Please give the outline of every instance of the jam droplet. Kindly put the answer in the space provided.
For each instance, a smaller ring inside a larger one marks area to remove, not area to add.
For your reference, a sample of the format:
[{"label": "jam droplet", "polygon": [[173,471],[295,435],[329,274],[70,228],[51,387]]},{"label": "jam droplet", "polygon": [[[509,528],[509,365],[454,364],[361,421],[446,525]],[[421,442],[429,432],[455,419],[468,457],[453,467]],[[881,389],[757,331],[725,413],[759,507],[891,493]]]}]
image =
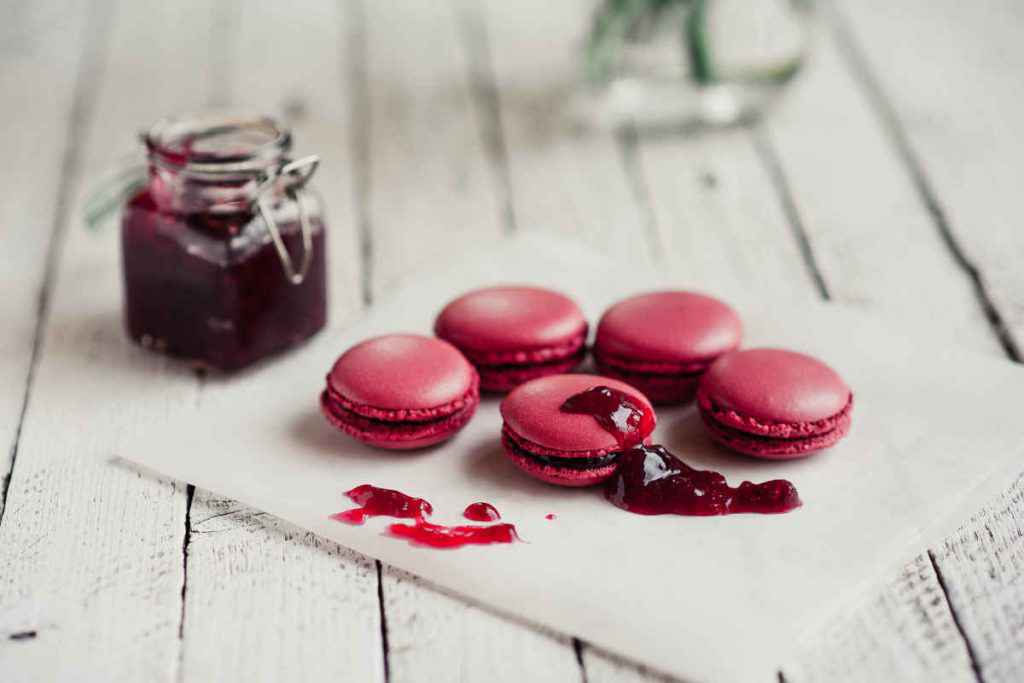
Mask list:
[{"label": "jam droplet", "polygon": [[466,507],[463,513],[464,518],[474,521],[487,522],[500,520],[500,514],[494,506],[486,502],[475,502]]},{"label": "jam droplet", "polygon": [[662,446],[640,446],[626,451],[620,456],[618,469],[613,477],[606,483],[605,497],[616,506],[635,513],[649,515],[669,514],[706,516],[739,513],[785,513],[798,507],[802,504],[793,483],[785,480],[772,480],[757,484],[745,481],[738,487],[730,487],[722,474],[712,471],[697,470],[688,466]]},{"label": "jam droplet", "polygon": [[563,412],[593,416],[601,427],[614,436],[621,449],[627,449],[637,445],[653,430],[654,424],[653,414],[647,410],[632,396],[622,391],[605,386],[596,386],[567,398],[559,409]]},{"label": "jam droplet", "polygon": [[436,548],[454,548],[470,545],[482,545],[511,543],[519,539],[513,524],[506,523],[483,526],[468,525],[464,526],[448,526],[433,524],[418,518],[414,524],[392,524],[387,528],[391,535],[409,540],[411,543]]},{"label": "jam droplet", "polygon": [[409,496],[399,491],[364,484],[347,491],[345,495],[361,507],[343,511],[331,516],[335,520],[357,525],[362,524],[368,516],[388,516],[402,518],[411,518],[419,520],[433,512],[431,504],[426,500]]},{"label": "jam droplet", "polygon": [[545,519],[549,520],[553,520],[557,519],[557,515],[553,513],[549,513],[545,515]]}]

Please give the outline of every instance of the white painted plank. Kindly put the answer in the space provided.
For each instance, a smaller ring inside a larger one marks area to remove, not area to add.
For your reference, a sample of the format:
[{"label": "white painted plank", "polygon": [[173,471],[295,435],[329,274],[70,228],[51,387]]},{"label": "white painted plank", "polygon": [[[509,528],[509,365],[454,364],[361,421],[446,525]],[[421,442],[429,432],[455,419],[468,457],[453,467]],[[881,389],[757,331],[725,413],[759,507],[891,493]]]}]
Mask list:
[{"label": "white painted plank", "polygon": [[198,490],[192,505],[183,641],[182,681],[384,681],[384,668],[377,591],[377,573],[374,561],[281,521],[230,500]]},{"label": "white painted plank", "polygon": [[1024,271],[1018,266],[1024,254],[1024,242],[1019,225],[1019,178],[1024,165],[1024,142],[1018,130],[1024,113],[1024,100],[1020,91],[1020,74],[1024,69],[1024,12],[1019,2],[1004,0],[982,3],[962,3],[951,0],[890,3],[873,0],[869,2],[842,2],[842,15],[849,20],[862,55],[888,107],[892,108],[909,148],[967,260],[980,270],[981,281],[1005,322],[1018,351],[1024,348]]},{"label": "white painted plank", "polygon": [[[117,229],[90,235],[80,221],[83,197],[96,177],[124,152],[135,148],[138,128],[169,111],[196,107],[208,98],[203,56],[212,38],[196,23],[201,9],[187,4],[127,3],[107,31],[107,5],[93,6],[87,35],[97,42],[99,62],[82,91],[84,99],[73,142],[81,147],[70,181],[73,204],[65,225],[67,244],[60,263],[41,358],[28,407],[0,535],[0,611],[4,630],[37,630],[35,639],[3,643],[3,670],[16,673],[7,680],[49,680],[79,678],[110,681],[171,680],[177,668],[185,504],[184,488],[109,462],[123,437],[194,406],[197,384],[191,373],[132,346],[124,337],[120,322],[120,273]],[[97,381],[95,371],[81,375],[82,363],[105,369],[105,380]]]},{"label": "white painted plank", "polygon": [[969,639],[983,679],[988,683],[1011,683],[1024,678],[1024,529],[1024,479],[1018,479],[1011,488],[989,504],[932,552],[962,629]]},{"label": "white painted plank", "polygon": [[364,17],[368,108],[359,134],[366,137],[370,157],[367,161],[369,180],[366,216],[373,234],[372,288],[376,294],[398,283],[410,269],[501,233],[500,208],[471,101],[467,64],[460,45],[454,14],[450,8],[428,0],[378,0],[362,3]]},{"label": "white painted plank", "polygon": [[[365,70],[368,102],[365,114],[367,145],[366,217],[372,237],[372,293],[377,294],[400,281],[406,272],[436,256],[500,234],[502,230],[502,203],[484,145],[480,110],[473,107],[468,54],[461,49],[458,16],[449,8],[425,1],[381,2],[362,2],[366,53]],[[574,654],[565,641],[493,615],[447,595],[406,574],[384,566],[382,573],[382,590],[387,626],[390,681],[453,680],[572,680],[579,676]]]},{"label": "white painted plank", "polygon": [[[183,635],[182,680],[341,680],[366,681],[383,680],[384,668],[375,562],[216,494],[197,489],[191,508]],[[247,3],[244,12],[233,12],[230,3],[220,3],[210,19],[224,38],[223,54],[217,55],[218,104],[239,110],[277,113],[292,125],[296,155],[319,153],[323,161],[314,182],[324,200],[328,225],[330,318],[336,324],[353,315],[361,306],[359,258],[352,192],[349,116],[348,54],[344,47],[348,27],[342,7],[335,2],[306,3],[300,13],[291,6],[273,2]],[[221,410],[221,381],[206,382],[198,401],[201,410]]]},{"label": "white painted plank", "polygon": [[476,40],[485,43],[473,63],[479,79],[492,79],[497,92],[502,138],[504,143],[512,211],[517,229],[550,231],[575,238],[596,249],[642,263],[654,260],[658,256],[640,188],[632,187],[625,172],[629,151],[610,133],[589,134],[579,129],[566,109],[579,78],[581,37],[588,24],[588,8],[592,3],[582,0],[510,2],[473,0],[460,3],[467,30],[480,33]]},{"label": "white painted plank", "polygon": [[[81,11],[65,11],[53,3],[20,4],[5,20],[0,32],[0,90],[4,97],[5,121],[0,130],[0,145],[5,161],[0,170],[0,233],[3,237],[3,248],[0,252],[0,290],[7,295],[0,297],[0,319],[5,322],[0,338],[0,460],[0,515],[4,505],[3,495],[22,412],[39,315],[38,304],[44,280],[47,249],[57,215],[61,179],[79,60],[83,54],[85,17]],[[52,98],[39,98],[37,86],[41,82],[53,84]]]},{"label": "white painted plank", "polygon": [[384,593],[390,653],[390,681],[492,681],[496,683],[517,683],[524,680],[549,683],[579,681],[580,671],[569,640],[564,637],[496,615],[431,587],[410,574],[394,569],[385,569]]},{"label": "white painted plank", "polygon": [[[1024,108],[1017,76],[1024,65],[1024,46],[1019,40],[1024,21],[1019,3],[1003,2],[975,5],[911,2],[894,6],[875,2],[841,4],[849,54],[896,142],[900,144],[941,229],[947,230],[1005,327],[1005,346],[1019,358],[1024,331],[1024,279],[1018,264],[1024,252],[1024,240],[1017,225],[1016,182],[1020,174],[1022,145],[1017,129]],[[1019,680],[1024,673],[1024,627],[1019,616],[1024,610],[1024,594],[1019,589],[1024,547],[1020,542],[1024,504],[1021,481],[988,505],[932,553],[981,677],[987,681]]]}]

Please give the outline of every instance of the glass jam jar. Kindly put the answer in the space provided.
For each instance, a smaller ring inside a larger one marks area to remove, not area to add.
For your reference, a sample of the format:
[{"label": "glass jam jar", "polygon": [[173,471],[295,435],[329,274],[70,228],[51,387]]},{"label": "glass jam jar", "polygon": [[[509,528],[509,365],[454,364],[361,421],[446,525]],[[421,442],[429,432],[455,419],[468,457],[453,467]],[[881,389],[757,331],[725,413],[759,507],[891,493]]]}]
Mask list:
[{"label": "glass jam jar", "polygon": [[271,118],[235,118],[218,115],[162,120],[142,136],[148,153],[148,182],[126,202],[122,215],[122,243],[125,323],[129,336],[143,346],[202,366],[230,372],[305,340],[322,328],[326,320],[325,242],[321,200],[306,185],[318,163],[318,157],[290,160],[291,133]]}]

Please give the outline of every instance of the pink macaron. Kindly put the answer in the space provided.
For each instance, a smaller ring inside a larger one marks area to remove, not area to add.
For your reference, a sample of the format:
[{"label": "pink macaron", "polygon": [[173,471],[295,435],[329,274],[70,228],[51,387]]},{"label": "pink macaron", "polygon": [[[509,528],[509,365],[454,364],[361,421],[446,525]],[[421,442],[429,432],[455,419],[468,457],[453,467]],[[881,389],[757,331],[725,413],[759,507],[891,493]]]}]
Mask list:
[{"label": "pink macaron", "polygon": [[526,383],[513,390],[503,401],[500,408],[503,419],[502,441],[506,454],[516,466],[530,476],[549,483],[573,487],[589,486],[606,480],[614,473],[619,455],[623,449],[622,441],[591,415],[578,412],[568,412],[562,408],[568,400],[601,387],[622,397],[629,405],[610,415],[614,420],[631,411],[635,414],[635,442],[646,442],[656,423],[654,411],[647,399],[637,389],[615,379],[590,375],[573,374],[544,377]]},{"label": "pink macaron", "polygon": [[808,355],[780,349],[751,349],[730,353],[717,360],[701,378],[697,399],[703,420],[712,438],[730,449],[756,457],[771,459],[788,459],[802,457],[833,445],[849,432],[853,402],[852,392],[842,378],[829,366]]},{"label": "pink macaron", "polygon": [[450,438],[472,418],[479,403],[479,380],[477,372],[455,347],[437,338],[408,334],[393,334],[370,339],[348,349],[335,363],[327,376],[327,386],[321,396],[321,411],[332,424],[353,438],[373,446],[390,449],[411,449],[429,446]]},{"label": "pink macaron", "polygon": [[435,323],[435,335],[459,348],[480,372],[482,390],[496,392],[505,392],[529,380],[544,376],[565,373],[576,367],[584,357],[588,326],[581,310],[573,300],[562,294],[548,289],[524,286],[499,286],[471,291],[449,303],[438,316]]},{"label": "pink macaron", "polygon": [[656,404],[680,403],[692,400],[701,375],[715,359],[739,346],[742,330],[740,319],[733,309],[717,299],[693,292],[679,291],[663,291],[630,297],[614,305],[605,312],[598,324],[593,351],[596,367],[602,375],[618,378],[635,386]]}]

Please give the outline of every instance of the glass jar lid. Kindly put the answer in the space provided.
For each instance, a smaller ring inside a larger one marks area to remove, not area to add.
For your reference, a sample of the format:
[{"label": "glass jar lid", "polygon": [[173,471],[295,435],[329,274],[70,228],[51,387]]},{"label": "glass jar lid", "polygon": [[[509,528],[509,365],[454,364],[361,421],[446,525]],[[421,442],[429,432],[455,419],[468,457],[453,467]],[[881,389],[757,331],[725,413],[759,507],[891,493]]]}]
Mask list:
[{"label": "glass jar lid", "polygon": [[292,140],[290,131],[272,118],[255,116],[231,116],[220,113],[161,119],[141,136],[152,163],[192,175],[217,177],[259,175],[281,164],[290,150]]}]

